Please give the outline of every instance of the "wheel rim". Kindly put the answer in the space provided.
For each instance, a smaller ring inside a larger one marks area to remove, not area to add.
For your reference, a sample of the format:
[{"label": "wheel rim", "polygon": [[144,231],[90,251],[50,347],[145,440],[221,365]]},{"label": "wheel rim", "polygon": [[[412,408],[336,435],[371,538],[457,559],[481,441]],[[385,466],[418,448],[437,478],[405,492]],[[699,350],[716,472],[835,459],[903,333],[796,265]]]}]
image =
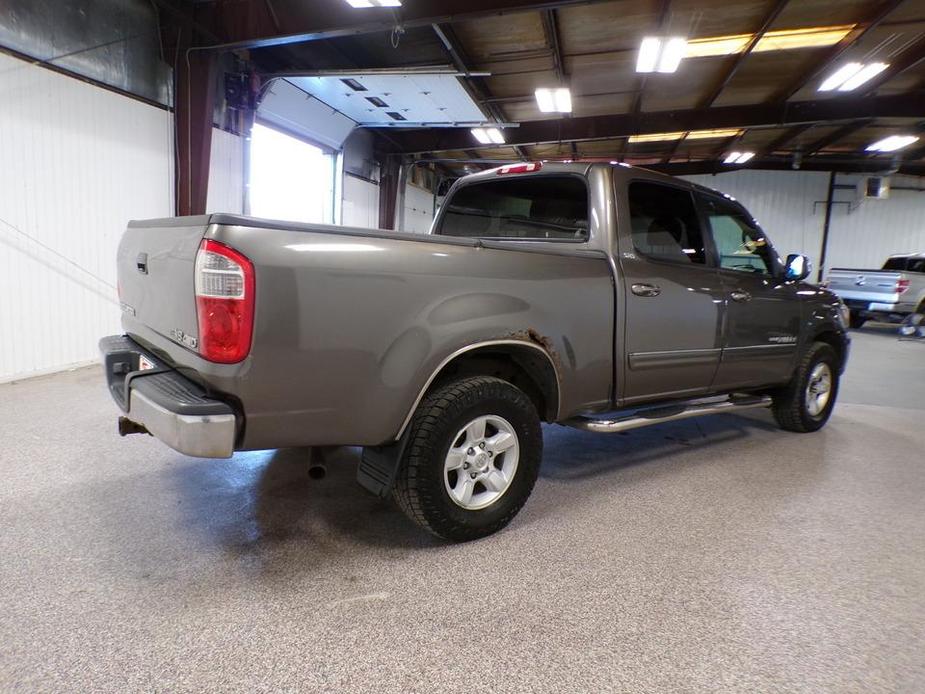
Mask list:
[{"label": "wheel rim", "polygon": [[514,427],[504,418],[494,415],[476,417],[460,430],[452,441],[445,460],[444,479],[446,490],[455,504],[467,510],[479,510],[487,508],[497,502],[511,486],[518,466],[520,445]]},{"label": "wheel rim", "polygon": [[831,368],[825,363],[819,363],[812,369],[808,381],[805,394],[806,409],[810,416],[817,417],[824,411],[831,398],[833,380]]}]

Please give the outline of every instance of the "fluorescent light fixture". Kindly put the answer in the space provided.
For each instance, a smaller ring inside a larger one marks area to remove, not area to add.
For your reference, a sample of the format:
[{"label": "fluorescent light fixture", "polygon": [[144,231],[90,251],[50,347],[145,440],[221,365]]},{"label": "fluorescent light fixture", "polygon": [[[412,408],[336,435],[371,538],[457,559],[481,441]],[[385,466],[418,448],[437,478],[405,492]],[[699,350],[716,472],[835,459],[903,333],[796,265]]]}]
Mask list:
[{"label": "fluorescent light fixture", "polygon": [[845,81],[838,89],[843,92],[856,89],[882,72],[890,65],[888,63],[876,62],[868,64],[857,73]]},{"label": "fluorescent light fixture", "polygon": [[687,43],[686,39],[678,37],[673,37],[668,39],[663,48],[657,70],[661,73],[672,73],[676,72],[686,52]]},{"label": "fluorescent light fixture", "polygon": [[690,131],[687,135],[686,139],[690,140],[697,139],[713,139],[731,137],[737,136],[741,134],[743,130],[736,128],[730,129],[722,129],[700,130]]},{"label": "fluorescent light fixture", "polygon": [[641,43],[637,60],[636,71],[640,73],[650,73],[654,72],[667,73],[673,73],[677,71],[681,61],[685,56],[687,48],[687,40],[681,37],[660,38],[656,37],[645,37]]},{"label": "fluorescent light fixture", "polygon": [[656,142],[678,140],[683,138],[685,134],[682,130],[679,132],[671,132],[640,135],[633,135],[628,138],[628,142],[632,144],[637,143]]},{"label": "fluorescent light fixture", "polygon": [[540,88],[535,91],[535,95],[540,111],[545,113],[554,112],[569,113],[572,109],[571,97],[570,90],[566,88],[548,89],[550,88]]},{"label": "fluorescent light fixture", "polygon": [[566,88],[560,88],[555,91],[555,97],[556,107],[559,112],[566,113],[570,113],[572,110],[572,103],[570,90]]},{"label": "fluorescent light fixture", "polygon": [[893,152],[908,146],[921,139],[916,136],[908,136],[894,135],[880,140],[870,145],[866,149],[867,151],[886,152]]},{"label": "fluorescent light fixture", "polygon": [[687,132],[681,131],[629,136],[628,142],[632,143],[657,142],[679,140],[683,138],[688,139],[715,139],[738,136],[742,131],[741,129],[734,128],[730,129],[719,129],[697,130]]},{"label": "fluorescent light fixture", "polygon": [[474,128],[470,131],[480,144],[504,144],[505,140],[501,131],[497,128]]},{"label": "fluorescent light fixture", "polygon": [[654,37],[645,37],[641,43],[637,60],[636,71],[640,73],[650,73],[655,71],[660,53],[661,45],[661,39]]},{"label": "fluorescent light fixture", "polygon": [[755,156],[754,152],[750,151],[742,152],[736,151],[729,154],[723,162],[727,164],[743,164],[747,162]]},{"label": "fluorescent light fixture", "polygon": [[848,80],[856,75],[863,68],[863,64],[858,62],[852,62],[843,66],[837,70],[822,82],[817,91],[825,92],[832,91],[838,88]]},{"label": "fluorescent light fixture", "polygon": [[[830,46],[838,43],[857,26],[855,24],[780,30],[767,32],[756,42],[753,52],[765,52]],[[706,57],[742,54],[754,37],[754,34],[737,34],[688,40],[684,58]]]},{"label": "fluorescent light fixture", "polygon": [[402,3],[401,0],[344,0],[347,4],[354,8],[390,7],[401,7]]},{"label": "fluorescent light fixture", "polygon": [[552,112],[556,110],[555,105],[555,100],[552,93],[552,90],[545,88],[540,88],[535,91],[535,97],[540,111],[544,113]]}]

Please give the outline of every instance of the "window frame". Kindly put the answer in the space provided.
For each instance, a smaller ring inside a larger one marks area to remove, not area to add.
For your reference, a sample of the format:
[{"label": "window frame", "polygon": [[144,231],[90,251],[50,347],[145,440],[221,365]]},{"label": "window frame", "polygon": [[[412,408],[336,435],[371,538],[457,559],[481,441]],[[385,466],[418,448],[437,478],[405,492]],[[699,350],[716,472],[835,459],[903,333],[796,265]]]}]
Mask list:
[{"label": "window frame", "polygon": [[[705,220],[695,195],[698,191],[692,187],[679,183],[640,177],[629,178],[625,185],[625,191],[627,206],[626,210],[627,214],[629,240],[634,252],[649,262],[664,264],[671,267],[692,268],[699,268],[713,270],[718,268],[717,256],[712,241],[712,237],[705,233]],[[694,209],[694,213],[701,228],[700,231],[704,248],[704,263],[683,262],[649,255],[638,248],[635,242],[632,225],[632,217],[630,195],[631,186],[636,183],[643,183],[682,191],[688,194]]]},{"label": "window frame", "polygon": [[[780,279],[785,276],[784,263],[768,235],[744,206],[737,201],[729,198],[718,192],[695,189],[692,192],[705,228],[707,232],[707,240],[713,256],[716,269],[723,272],[732,273],[736,276],[748,276],[764,278]],[[743,216],[753,224],[754,228],[762,234],[771,253],[776,262],[770,272],[752,273],[734,269],[722,267],[719,250],[713,235],[713,230],[707,206],[700,199],[706,200],[713,199],[737,209]]]},{"label": "window frame", "polygon": [[[440,215],[430,235],[442,237],[497,242],[536,243],[571,244],[589,244],[593,237],[591,226],[592,209],[591,188],[587,177],[581,173],[558,172],[540,173],[521,175],[513,175],[506,179],[496,174],[496,178],[477,179],[460,185],[452,189],[443,203],[440,207]],[[532,238],[493,236],[458,236],[443,234],[442,229],[448,212],[453,198],[462,190],[476,186],[518,179],[537,179],[539,178],[574,178],[580,180],[585,189],[586,197],[586,221],[588,225],[586,232],[582,238]]]}]

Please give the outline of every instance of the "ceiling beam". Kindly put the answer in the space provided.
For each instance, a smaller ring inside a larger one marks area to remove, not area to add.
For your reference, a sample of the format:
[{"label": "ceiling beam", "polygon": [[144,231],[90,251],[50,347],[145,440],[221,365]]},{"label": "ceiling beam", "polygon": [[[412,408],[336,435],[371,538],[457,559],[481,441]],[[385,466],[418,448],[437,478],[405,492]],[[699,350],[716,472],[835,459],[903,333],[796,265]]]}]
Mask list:
[{"label": "ceiling beam", "polygon": [[[448,25],[433,24],[432,27],[457,70],[467,76],[463,84],[473,101],[483,104],[493,121],[501,123],[506,120],[504,115],[492,100],[492,95],[484,79],[472,76],[470,69],[470,59],[452,27]],[[519,147],[515,145],[513,148],[519,157],[525,160],[527,159],[526,153]]]},{"label": "ceiling beam", "polygon": [[757,44],[769,29],[789,2],[789,0],[774,0],[774,4],[760,27],[754,34],[742,52],[737,55],[723,77],[700,104],[703,107],[709,107],[714,103],[731,81],[739,69],[752,52]]},{"label": "ceiling beam", "polygon": [[[790,171],[794,169],[791,158],[770,157],[762,159],[754,159],[749,162],[747,167],[725,166],[717,161],[706,160],[665,164],[647,164],[642,167],[674,175],[718,174],[741,170],[775,170]],[[857,173],[887,173],[893,169],[891,160],[848,159],[825,157],[819,157],[803,163],[799,170],[814,171]],[[925,164],[913,163],[901,164],[899,173],[920,176],[925,174]]]},{"label": "ceiling beam", "polygon": [[[221,21],[226,39],[224,43],[207,47],[225,50],[242,50],[309,42],[319,40],[386,32],[390,32],[397,26],[407,29],[523,12],[545,10],[576,5],[596,4],[610,0],[419,0],[396,9],[390,8],[355,9],[332,0],[323,11],[314,11],[297,26],[293,26],[291,17],[284,24],[290,30],[286,33],[275,33],[265,28],[273,23],[269,17],[267,22]],[[250,12],[252,3],[242,3],[238,0],[218,0],[202,10],[216,15],[232,17],[244,9]],[[261,8],[267,14],[265,3],[257,3],[254,7]]]},{"label": "ceiling beam", "polygon": [[547,9],[542,12],[542,19],[545,38],[547,44],[552,54],[555,72],[560,84],[564,82],[566,75],[564,60],[561,48],[558,24],[557,13],[556,9]]},{"label": "ceiling beam", "polygon": [[811,129],[816,125],[813,123],[805,123],[790,128],[785,132],[761,150],[762,155],[772,154],[776,151],[783,150],[790,142]]},{"label": "ceiling beam", "polygon": [[[919,118],[922,114],[922,92],[905,94],[859,98],[857,97],[774,104],[743,105],[655,112],[646,113],[642,120],[631,114],[592,116],[522,122],[518,128],[506,128],[505,135],[508,146],[617,138],[632,135],[720,128],[776,127],[793,124],[856,120],[860,118],[893,117]],[[392,131],[394,139],[399,142],[403,153],[417,153],[491,147],[496,145],[481,146],[475,143],[468,129],[443,128],[431,130]]]},{"label": "ceiling beam", "polygon": [[855,46],[871,31],[881,24],[904,0],[883,0],[863,23],[864,28],[855,34],[850,33],[830,50],[827,55],[812,68],[779,92],[772,101],[786,101],[812,81],[827,73],[836,61],[842,57],[844,53]]},{"label": "ceiling beam", "polygon": [[918,40],[911,43],[896,57],[890,60],[889,67],[864,87],[863,94],[871,94],[889,81],[907,70],[914,68],[925,62],[925,36],[921,36]]},{"label": "ceiling beam", "polygon": [[856,132],[866,127],[871,124],[872,119],[862,119],[852,123],[846,124],[838,129],[808,145],[803,154],[806,156],[812,156]]}]

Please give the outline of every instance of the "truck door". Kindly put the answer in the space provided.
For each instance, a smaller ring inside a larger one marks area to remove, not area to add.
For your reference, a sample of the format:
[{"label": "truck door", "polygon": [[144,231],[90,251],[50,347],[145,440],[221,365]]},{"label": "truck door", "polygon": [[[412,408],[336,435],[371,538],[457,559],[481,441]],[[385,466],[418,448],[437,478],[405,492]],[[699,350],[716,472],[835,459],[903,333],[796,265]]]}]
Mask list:
[{"label": "truck door", "polygon": [[616,345],[618,360],[622,350],[624,378],[616,387],[625,404],[668,397],[697,395],[709,389],[719,363],[724,306],[724,289],[706,246],[699,217],[689,188],[651,181],[634,181],[627,186],[628,205],[624,202],[620,216],[619,258],[625,297],[625,336],[623,345]]},{"label": "truck door", "polygon": [[720,390],[787,382],[794,367],[801,320],[801,303],[797,294],[799,282],[785,280],[783,265],[764,233],[745,209],[728,198],[699,193],[695,195],[702,209],[712,244],[717,254],[719,271],[726,294],[727,305],[724,348],[714,387]]}]

